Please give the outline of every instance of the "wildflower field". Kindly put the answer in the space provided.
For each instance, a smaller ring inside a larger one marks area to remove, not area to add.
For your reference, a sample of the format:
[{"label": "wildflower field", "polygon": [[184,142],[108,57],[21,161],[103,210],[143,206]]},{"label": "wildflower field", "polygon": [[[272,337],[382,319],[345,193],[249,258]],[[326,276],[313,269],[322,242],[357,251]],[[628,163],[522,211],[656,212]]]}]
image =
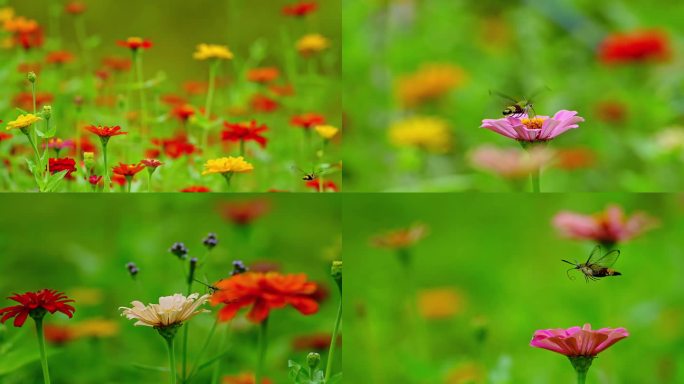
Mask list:
[{"label": "wildflower field", "polygon": [[388,0],[362,1],[343,0],[344,69],[345,142],[345,184],[353,191],[474,191],[497,192],[522,191],[565,192],[606,191],[650,192],[683,190],[684,182],[681,171],[684,159],[682,27],[683,2],[671,0],[655,3],[641,0],[589,1],[574,0],[490,1]]},{"label": "wildflower field", "polygon": [[70,0],[33,1],[1,0],[0,5],[0,65],[0,127],[0,191],[82,192],[117,191],[146,192],[264,192],[268,191],[333,192],[340,190],[341,60],[340,3],[274,0],[266,7],[257,2],[200,0],[196,1]]},{"label": "wildflower field", "polygon": [[[0,381],[5,384],[34,383],[211,383],[232,384],[269,383],[341,383],[341,220],[337,196],[275,196],[269,199],[249,196],[236,200],[180,194],[173,196],[141,196],[135,199],[120,196],[44,197],[38,202],[28,194],[4,199],[9,206],[0,220],[4,229],[0,235],[0,270],[4,273],[0,283]],[[84,206],[90,207],[87,215],[75,215]]]},{"label": "wildflower field", "polygon": [[[578,195],[548,195],[533,199],[518,195],[489,196],[404,194],[388,196],[356,195],[345,200],[343,233],[348,264],[346,290],[345,380],[355,383],[539,384],[586,383],[660,384],[684,382],[684,350],[682,276],[684,272],[682,241],[684,202],[681,196],[647,196],[612,194]],[[608,269],[595,268],[591,278],[561,260],[584,263],[600,243],[601,254],[592,261]]]}]

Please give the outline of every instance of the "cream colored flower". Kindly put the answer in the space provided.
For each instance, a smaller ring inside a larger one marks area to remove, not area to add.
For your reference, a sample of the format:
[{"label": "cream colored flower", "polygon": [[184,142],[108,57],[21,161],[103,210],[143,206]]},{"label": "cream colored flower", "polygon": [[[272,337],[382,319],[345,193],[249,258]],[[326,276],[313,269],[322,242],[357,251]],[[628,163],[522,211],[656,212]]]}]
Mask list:
[{"label": "cream colored flower", "polygon": [[175,294],[171,296],[160,297],[159,304],[150,304],[146,306],[141,301],[132,301],[133,308],[121,307],[118,309],[122,310],[122,316],[126,316],[129,319],[134,319],[138,321],[133,325],[161,328],[183,323],[198,314],[210,311],[203,309],[197,310],[202,305],[209,299],[210,295],[206,294],[200,297],[198,293],[194,293],[186,297],[181,294]]}]

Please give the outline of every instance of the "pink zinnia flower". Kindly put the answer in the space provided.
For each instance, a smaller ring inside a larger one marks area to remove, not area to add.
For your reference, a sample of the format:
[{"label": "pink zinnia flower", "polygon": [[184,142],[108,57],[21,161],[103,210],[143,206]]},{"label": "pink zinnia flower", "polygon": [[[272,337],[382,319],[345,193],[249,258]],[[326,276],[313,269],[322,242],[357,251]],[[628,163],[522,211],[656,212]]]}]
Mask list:
[{"label": "pink zinnia flower", "polygon": [[623,328],[604,328],[597,330],[592,330],[590,324],[586,324],[581,328],[577,326],[566,329],[561,328],[557,329],[537,330],[534,334],[530,346],[545,349],[559,353],[569,357],[594,357],[620,340],[629,336],[627,330]]},{"label": "pink zinnia flower", "polygon": [[475,168],[486,170],[508,179],[517,179],[526,178],[533,171],[549,163],[553,158],[554,153],[546,148],[533,148],[527,153],[514,148],[502,149],[487,145],[476,148],[469,156],[470,161]]},{"label": "pink zinnia flower", "polygon": [[621,207],[614,205],[606,207],[605,211],[592,215],[586,215],[578,213],[566,211],[559,212],[553,219],[553,224],[561,234],[572,239],[585,240],[592,240],[603,244],[610,245],[623,241],[629,240],[653,228],[657,225],[657,220],[641,212],[636,213],[630,217],[626,216]]},{"label": "pink zinnia flower", "polygon": [[549,141],[570,129],[578,128],[578,123],[585,120],[578,116],[576,111],[561,110],[552,117],[538,115],[533,117],[528,117],[525,113],[519,117],[514,117],[510,116],[499,119],[484,119],[480,128],[485,128],[521,142],[533,143]]}]

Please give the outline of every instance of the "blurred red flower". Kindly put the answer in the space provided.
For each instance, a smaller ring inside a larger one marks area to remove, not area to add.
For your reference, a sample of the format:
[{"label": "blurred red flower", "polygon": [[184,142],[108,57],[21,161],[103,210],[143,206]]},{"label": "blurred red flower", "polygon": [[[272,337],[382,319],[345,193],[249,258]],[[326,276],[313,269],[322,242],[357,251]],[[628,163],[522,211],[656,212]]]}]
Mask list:
[{"label": "blurred red flower", "polygon": [[103,176],[91,175],[90,177],[89,175],[88,182],[92,185],[97,185],[101,183],[103,178]]},{"label": "blurred red flower", "polygon": [[[326,192],[339,192],[339,187],[332,181],[324,181],[323,186],[323,191]],[[306,187],[313,189],[318,192],[320,188],[320,181],[319,179],[315,179],[306,182]]]},{"label": "blurred red flower", "polygon": [[[26,111],[33,111],[33,94],[30,92],[22,92],[14,96],[13,101],[13,105],[18,108],[22,109]],[[39,92],[41,93],[36,93],[36,108],[39,109],[44,105],[52,102],[54,98],[51,93]]]},{"label": "blurred red flower", "polygon": [[250,141],[255,141],[263,148],[265,148],[268,140],[261,134],[269,129],[265,124],[259,125],[253,120],[249,123],[232,123],[224,122],[224,127],[226,128],[222,133],[222,140],[231,142]]},{"label": "blurred red flower", "polygon": [[114,174],[118,174],[125,177],[132,177],[134,176],[145,168],[145,166],[139,163],[137,164],[129,164],[119,163],[119,165],[112,168]]},{"label": "blurred red flower", "polygon": [[596,113],[599,120],[609,123],[618,124],[622,123],[626,119],[628,111],[628,107],[624,103],[617,101],[600,101],[596,106]]},{"label": "blurred red flower", "polygon": [[278,78],[280,73],[278,69],[274,67],[264,67],[260,68],[256,68],[250,69],[247,73],[247,79],[250,81],[263,84],[271,82]]},{"label": "blurred red flower", "polygon": [[175,159],[179,158],[184,155],[190,155],[196,152],[197,148],[192,144],[188,140],[187,136],[183,132],[174,137],[167,139],[152,139],[152,144],[156,145],[161,146],[166,156]]},{"label": "blurred red flower", "polygon": [[46,63],[53,64],[62,65],[66,63],[70,62],[74,60],[74,56],[70,52],[66,51],[54,51],[49,53],[46,57]]},{"label": "blurred red flower", "polygon": [[76,163],[74,159],[70,158],[49,158],[49,170],[51,174],[55,174],[66,170],[67,172],[65,177],[68,179],[73,179],[72,173],[76,171],[75,165]]},{"label": "blurred red flower", "polygon": [[561,169],[572,170],[592,167],[596,162],[596,153],[590,149],[578,147],[579,148],[569,148],[556,150],[555,153],[554,165]]},{"label": "blurred red flower", "polygon": [[251,322],[260,323],[268,317],[271,310],[283,308],[288,305],[292,306],[304,315],[310,315],[318,312],[318,303],[311,298],[317,288],[317,284],[307,281],[306,274],[289,274],[285,275],[275,272],[262,273],[254,272],[248,272],[232,276],[214,284],[219,290],[214,293],[211,298],[212,305],[226,304],[218,313],[220,321],[232,320],[241,308],[251,306],[247,317]]},{"label": "blurred red flower", "polygon": [[53,314],[56,312],[61,312],[71,318],[75,309],[70,305],[66,303],[74,302],[64,294],[55,290],[45,289],[35,292],[27,292],[23,294],[15,294],[8,298],[19,303],[19,305],[4,308],[0,309],[0,315],[3,315],[0,322],[4,324],[9,318],[14,318],[13,326],[21,328],[29,314],[36,313],[41,309]]},{"label": "blurred red flower", "polygon": [[0,143],[6,140],[8,140],[12,138],[13,136],[10,134],[4,132],[0,132]]},{"label": "blurred red flower", "polygon": [[188,81],[183,84],[183,88],[185,92],[189,95],[203,95],[207,93],[208,85],[206,82],[192,81]]},{"label": "blurred red flower", "polygon": [[32,48],[37,48],[42,46],[44,41],[43,31],[39,24],[35,20],[27,19],[23,17],[18,17],[4,21],[4,29],[8,32],[12,33],[12,38],[11,43],[16,44],[22,47],[26,50],[30,50]]},{"label": "blurred red flower", "polygon": [[78,15],[84,13],[87,9],[86,5],[81,2],[77,1],[71,1],[65,5],[65,11],[70,14],[74,15]]},{"label": "blurred red flower", "polygon": [[202,186],[191,186],[180,190],[180,192],[189,193],[204,193],[211,192],[211,191],[208,187]]},{"label": "blurred red flower", "polygon": [[312,1],[300,1],[300,2],[284,6],[283,9],[283,14],[290,16],[298,17],[302,17],[314,12],[317,8],[317,3]]},{"label": "blurred red flower", "polygon": [[39,63],[31,63],[26,62],[19,64],[17,67],[17,72],[23,75],[27,74],[29,72],[33,72],[39,75],[42,69],[42,65]]},{"label": "blurred red flower", "polygon": [[114,173],[111,177],[111,184],[114,185],[125,186],[127,182],[126,177],[122,175]]},{"label": "blurred red flower", "polygon": [[220,212],[225,219],[229,220],[238,225],[246,225],[251,223],[251,222],[267,213],[270,209],[270,205],[268,200],[260,199],[251,200],[235,201],[226,203],[220,207]]},{"label": "blurred red flower", "polygon": [[172,107],[178,106],[180,104],[187,104],[187,100],[183,97],[179,95],[173,94],[166,94],[161,96],[161,101],[165,104]]},{"label": "blurred red flower", "polygon": [[251,98],[250,103],[251,108],[255,112],[260,112],[267,113],[272,112],[278,109],[279,103],[275,100],[267,96],[260,94],[256,94]]},{"label": "blurred red flower", "polygon": [[162,165],[165,164],[160,161],[155,159],[144,159],[139,163],[146,167],[151,168],[157,168]]},{"label": "blurred red flower", "polygon": [[195,110],[193,106],[188,104],[182,104],[178,103],[180,104],[175,105],[171,112],[171,115],[176,118],[182,122],[186,122],[195,114]]},{"label": "blurred red flower", "polygon": [[[256,384],[256,379],[253,373],[246,372],[235,375],[227,376],[222,377],[222,384]],[[264,378],[261,380],[261,384],[271,384],[273,383],[269,378]]]},{"label": "blurred red flower", "polygon": [[[321,332],[323,333],[314,333],[306,335],[296,336],[292,341],[292,349],[299,351],[323,351],[328,349],[332,338],[330,333]],[[341,347],[341,335],[338,335],[337,341],[337,345]]]},{"label": "blurred red flower", "polygon": [[309,129],[313,127],[313,126],[325,124],[325,118],[321,115],[314,113],[305,113],[305,114],[294,116],[291,120],[291,125],[300,127],[305,129]]},{"label": "blurred red flower", "polygon": [[617,64],[637,62],[658,61],[664,61],[671,57],[670,41],[665,32],[657,30],[642,30],[623,33],[618,33],[607,36],[598,49],[599,59],[606,64]]},{"label": "blurred red flower", "polygon": [[121,40],[117,41],[117,45],[131,49],[132,51],[136,51],[140,49],[148,49],[153,46],[152,41],[138,37],[130,37],[125,40]]},{"label": "blurred red flower", "polygon": [[70,341],[74,340],[77,337],[70,327],[58,325],[46,324],[44,327],[44,335],[46,340],[51,343],[57,345],[63,345]]},{"label": "blurred red flower", "polygon": [[122,132],[120,126],[96,126],[92,125],[84,127],[86,130],[95,134],[101,138],[108,138],[119,135],[124,135],[128,132]]},{"label": "blurred red flower", "polygon": [[269,90],[274,94],[281,97],[294,95],[294,88],[292,85],[288,84],[284,85],[279,85],[273,84],[269,86]]},{"label": "blurred red flower", "polygon": [[131,68],[132,64],[131,60],[127,58],[123,58],[112,56],[103,59],[102,64],[108,69],[114,72],[128,72]]}]

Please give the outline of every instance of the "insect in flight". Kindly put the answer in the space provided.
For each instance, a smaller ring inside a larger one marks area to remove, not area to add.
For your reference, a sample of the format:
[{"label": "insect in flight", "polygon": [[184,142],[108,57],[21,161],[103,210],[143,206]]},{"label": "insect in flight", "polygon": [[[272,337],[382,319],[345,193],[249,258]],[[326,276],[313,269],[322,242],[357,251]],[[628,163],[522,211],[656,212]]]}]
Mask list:
[{"label": "insect in flight", "polygon": [[[541,90],[533,93],[533,96],[529,98],[525,97],[518,99],[512,97],[497,91],[491,91],[490,89],[490,94],[494,94],[510,102],[510,104],[506,105],[501,114],[505,117],[514,117],[518,118],[524,115],[532,116],[536,115],[532,99],[537,96],[543,89]],[[532,114],[529,113],[531,110]]]},{"label": "insect in flight", "polygon": [[292,170],[300,172],[303,175],[301,180],[308,181],[312,181],[318,179],[319,176],[321,172],[320,170],[314,170],[311,172],[307,172],[296,166],[292,166]]},{"label": "insect in flight", "polygon": [[620,254],[620,250],[611,250],[602,255],[602,248],[598,244],[592,251],[585,263],[572,262],[565,260],[560,260],[566,263],[573,265],[573,268],[568,269],[566,272],[569,278],[573,279],[568,273],[573,270],[578,270],[584,274],[586,281],[591,280],[597,280],[604,277],[621,275],[621,273],[612,268]]},{"label": "insect in flight", "polygon": [[194,281],[204,286],[209,289],[212,294],[221,289],[219,288],[214,285],[209,284],[201,281],[197,279],[194,279]]}]

